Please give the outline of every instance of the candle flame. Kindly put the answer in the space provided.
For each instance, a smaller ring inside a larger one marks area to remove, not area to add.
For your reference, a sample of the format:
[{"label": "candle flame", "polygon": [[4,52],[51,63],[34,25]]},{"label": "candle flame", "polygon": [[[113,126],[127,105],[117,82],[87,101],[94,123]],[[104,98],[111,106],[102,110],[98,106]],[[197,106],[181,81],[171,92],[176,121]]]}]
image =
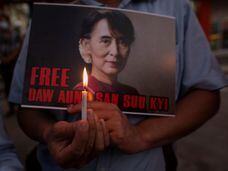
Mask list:
[{"label": "candle flame", "polygon": [[88,75],[85,67],[84,66],[83,75],[83,86],[85,89],[88,85]]}]

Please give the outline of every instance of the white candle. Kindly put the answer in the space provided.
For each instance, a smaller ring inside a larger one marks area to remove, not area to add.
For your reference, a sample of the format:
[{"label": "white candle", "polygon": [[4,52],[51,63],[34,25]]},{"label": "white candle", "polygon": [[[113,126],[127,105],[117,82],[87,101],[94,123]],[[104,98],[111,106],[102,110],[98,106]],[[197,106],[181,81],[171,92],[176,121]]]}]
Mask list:
[{"label": "white candle", "polygon": [[85,90],[83,91],[82,92],[82,109],[81,110],[82,114],[81,112],[82,116],[81,114],[82,119],[86,120],[87,118],[87,91]]},{"label": "white candle", "polygon": [[83,73],[83,84],[84,90],[82,92],[82,105],[81,114],[81,118],[85,120],[87,119],[87,95],[88,93],[86,89],[88,84],[88,77],[87,73],[86,68],[84,68]]}]

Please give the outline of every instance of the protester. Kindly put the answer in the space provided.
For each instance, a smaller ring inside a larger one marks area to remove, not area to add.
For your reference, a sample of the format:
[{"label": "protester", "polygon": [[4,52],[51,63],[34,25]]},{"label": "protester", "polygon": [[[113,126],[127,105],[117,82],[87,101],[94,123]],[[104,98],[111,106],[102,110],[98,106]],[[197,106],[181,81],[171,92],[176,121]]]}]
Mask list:
[{"label": "protester", "polygon": [[[172,118],[162,117],[153,117],[127,116],[122,113],[117,106],[100,102],[92,102],[88,104],[88,120],[82,120],[71,122],[63,121],[68,114],[56,111],[52,111],[32,109],[21,109],[18,117],[21,127],[28,136],[41,143],[39,144],[37,155],[43,170],[65,170],[61,168],[75,168],[79,170],[95,170],[132,171],[134,170],[139,171],[144,170],[153,171],[175,170],[176,166],[175,157],[167,144],[173,143],[180,138],[190,133],[199,127],[209,119],[217,112],[219,105],[219,90],[228,84],[227,83],[217,63],[210,50],[209,45],[191,8],[188,1],[184,0],[175,0],[171,1],[167,0],[121,0],[123,1],[113,0],[107,1],[81,0],[81,3],[86,5],[109,6],[148,12],[176,17],[176,49],[177,53],[176,84],[176,117]],[[25,64],[27,55],[28,39],[28,33],[16,67],[10,98],[12,102],[21,104]],[[81,105],[75,105],[68,108],[69,114],[74,114],[81,110]]]}]

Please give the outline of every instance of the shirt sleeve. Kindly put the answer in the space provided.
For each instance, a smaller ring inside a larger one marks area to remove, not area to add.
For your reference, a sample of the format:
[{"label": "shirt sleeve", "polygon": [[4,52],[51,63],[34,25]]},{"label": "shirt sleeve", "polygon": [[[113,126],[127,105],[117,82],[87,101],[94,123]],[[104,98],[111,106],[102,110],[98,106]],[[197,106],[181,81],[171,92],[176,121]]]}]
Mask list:
[{"label": "shirt sleeve", "polygon": [[9,101],[13,103],[20,104],[21,104],[22,98],[23,87],[24,77],[26,62],[28,51],[29,38],[31,23],[28,28],[28,30],[25,36],[21,51],[20,52],[17,62],[14,69],[14,72],[12,80],[11,87],[9,95]]},{"label": "shirt sleeve", "polygon": [[204,33],[203,32],[201,27],[196,17],[194,12],[191,8],[188,2],[186,2],[184,7],[185,7],[184,19],[183,46],[182,52],[183,54],[183,63],[184,67],[183,68],[182,87],[185,92],[190,88],[197,88],[210,90],[214,90],[222,88],[228,85],[228,81],[221,70],[219,65],[211,50],[210,51],[210,46]]},{"label": "shirt sleeve", "polygon": [[21,171],[23,170],[22,165],[19,160],[16,154],[16,152],[15,148],[13,144],[9,138],[5,130],[5,129],[2,118],[0,115],[0,171]]}]

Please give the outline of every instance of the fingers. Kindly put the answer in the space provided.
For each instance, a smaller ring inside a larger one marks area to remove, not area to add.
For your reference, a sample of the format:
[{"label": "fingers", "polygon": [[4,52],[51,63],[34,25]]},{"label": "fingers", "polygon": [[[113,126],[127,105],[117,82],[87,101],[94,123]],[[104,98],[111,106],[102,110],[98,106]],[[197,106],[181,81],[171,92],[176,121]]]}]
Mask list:
[{"label": "fingers", "polygon": [[[97,110],[93,112],[97,115],[97,116],[99,119],[103,119],[106,122],[113,122],[120,121],[122,120],[124,115],[122,113],[120,110],[106,110],[100,109],[102,110]],[[105,125],[109,126],[108,124]]]},{"label": "fingers", "polygon": [[[108,142],[111,140],[113,144],[117,145],[117,146],[121,144],[123,142],[128,131],[128,128],[127,130],[129,123],[127,117],[124,115],[118,110],[98,110],[93,112],[100,118],[104,120],[102,121],[105,122],[106,128],[105,126],[106,130],[102,131],[107,134],[105,135],[109,134],[107,135],[109,136],[104,136],[105,141],[109,144],[111,142]],[[107,133],[105,132],[107,131]],[[109,140],[108,139],[109,137]]]},{"label": "fingers", "polygon": [[44,130],[44,134],[43,136],[46,142],[48,143],[54,139],[58,139],[58,137],[62,137],[65,136],[63,137],[71,136],[75,133],[74,132],[72,129],[72,125],[65,121],[60,121],[56,123],[50,127],[48,129]]},{"label": "fingers", "polygon": [[100,148],[104,149],[105,148],[97,145],[99,144],[100,146],[100,141],[103,137],[99,136],[101,135],[97,133],[97,130],[101,131],[99,125],[97,125],[98,120],[92,112],[94,112],[92,110],[88,110],[88,118],[86,122],[86,120],[82,120],[78,122],[75,122],[75,135],[71,144],[65,148],[61,155],[61,162],[59,159],[59,163],[66,168],[73,167],[79,168],[86,163],[95,157],[94,153],[100,151],[96,149],[94,148]]},{"label": "fingers", "polygon": [[74,132],[73,125],[71,123],[64,121],[60,121],[56,123],[55,123],[52,129],[52,134],[55,135],[56,133],[56,136],[59,135],[68,137],[66,136],[72,136],[70,135],[74,134]]},{"label": "fingers", "polygon": [[95,147],[96,153],[98,153],[104,150],[105,146],[104,141],[104,136],[102,127],[101,123],[98,119],[98,117],[94,114],[95,117],[97,130],[96,135]]},{"label": "fingers", "polygon": [[87,122],[83,121],[79,122],[76,126],[75,124],[75,136],[70,147],[69,146],[70,151],[71,149],[73,154],[77,159],[77,157],[80,158],[83,154],[85,151],[86,145],[88,141],[89,137],[89,132],[88,134],[89,128],[89,126]]},{"label": "fingers", "polygon": [[103,135],[104,141],[104,146],[107,147],[109,146],[110,142],[110,138],[109,133],[106,127],[105,122],[103,119],[100,119],[100,121],[102,128]]},{"label": "fingers", "polygon": [[[47,144],[50,152],[56,160],[60,160],[62,152],[67,145],[69,144],[68,141],[64,141],[64,139],[69,139],[66,137],[70,137],[70,135],[74,135],[74,131],[69,130],[73,128],[69,123],[62,121],[60,121],[53,125],[53,126],[50,130],[46,135]],[[64,142],[64,144],[60,144],[63,140]],[[65,131],[63,134],[63,130]]]},{"label": "fingers", "polygon": [[[106,121],[114,118],[118,120],[119,119],[121,119],[122,115],[123,115],[119,108],[115,105],[108,103],[100,102],[94,101],[96,102],[88,102],[88,108],[93,110],[93,114],[94,112],[98,117],[100,119],[104,119],[104,121]],[[81,109],[81,104],[78,104],[74,105],[70,105],[67,110],[71,114],[73,114],[80,111]]]},{"label": "fingers", "polygon": [[113,120],[113,119],[118,117],[122,117],[122,112],[120,110],[116,110],[108,109],[109,110],[103,109],[99,109],[95,110],[92,108],[93,109],[93,113],[95,113],[99,119],[103,119],[106,123],[107,120]]},{"label": "fingers", "polygon": [[[77,122],[73,123],[69,123],[64,121],[60,121],[55,124],[54,125],[50,133],[50,137],[48,139],[48,147],[50,151],[50,152],[55,159],[62,167],[69,168],[75,160],[75,159],[80,158],[80,157],[84,152],[85,147],[84,147],[88,139],[88,125],[89,124],[84,121]],[[75,136],[76,136],[80,137],[80,141],[76,141]]]},{"label": "fingers", "polygon": [[84,155],[85,157],[89,156],[89,155],[93,149],[94,147],[96,136],[97,129],[96,124],[95,117],[92,110],[88,110],[87,115],[88,113],[88,118],[87,118],[89,126],[89,128],[88,135],[89,135],[85,150]]},{"label": "fingers", "polygon": [[[74,165],[76,160],[81,159],[85,151],[86,146],[88,139],[89,135],[88,134],[89,127],[87,122],[82,121],[75,124],[74,125],[74,132],[75,136],[73,137],[73,141],[61,151],[57,154],[56,159],[59,164],[63,167],[68,168]],[[76,163],[80,165],[80,162]],[[80,137],[80,141],[79,139],[78,137]]]},{"label": "fingers", "polygon": [[[116,105],[109,103],[94,101],[90,102],[88,102],[88,108],[90,108],[94,110],[119,110],[119,109]],[[81,104],[74,104],[76,105],[72,105],[68,106],[67,110],[69,114],[74,114],[81,111]]]},{"label": "fingers", "polygon": [[88,108],[92,108],[94,110],[99,110],[103,109],[108,110],[115,110],[119,109],[117,106],[111,103],[100,102],[98,101],[94,101],[92,102],[88,102]]},{"label": "fingers", "polygon": [[109,144],[109,137],[108,132],[105,125],[104,120],[99,120],[95,113],[92,113],[92,115],[94,115],[96,126],[96,135],[93,151],[91,151],[91,153],[89,157],[89,159],[93,159],[95,157],[105,149]]},{"label": "fingers", "polygon": [[70,105],[67,107],[68,114],[69,113],[70,114],[74,114],[81,111],[81,104],[72,105],[74,104]]}]

